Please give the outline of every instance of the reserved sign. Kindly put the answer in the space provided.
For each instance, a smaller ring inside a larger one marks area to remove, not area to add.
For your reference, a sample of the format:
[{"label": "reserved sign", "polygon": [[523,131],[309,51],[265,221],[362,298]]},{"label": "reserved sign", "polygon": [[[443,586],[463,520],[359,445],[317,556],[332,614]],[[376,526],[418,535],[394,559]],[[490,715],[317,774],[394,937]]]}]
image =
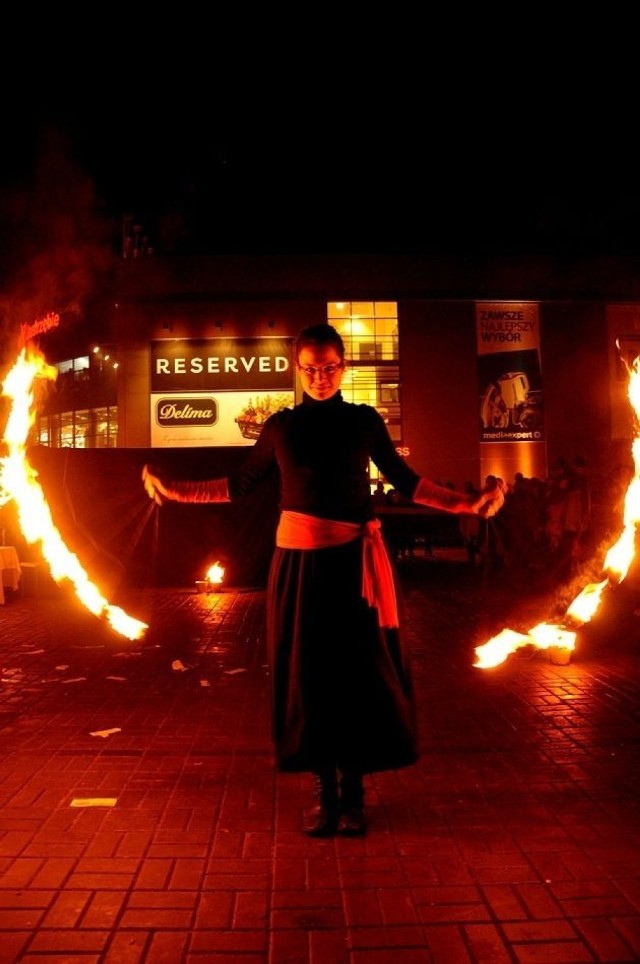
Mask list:
[{"label": "reserved sign", "polygon": [[293,381],[293,343],[291,338],[260,337],[254,338],[172,339],[153,341],[150,346],[151,360],[151,389],[152,393],[196,391],[230,391],[280,389],[291,388]]}]

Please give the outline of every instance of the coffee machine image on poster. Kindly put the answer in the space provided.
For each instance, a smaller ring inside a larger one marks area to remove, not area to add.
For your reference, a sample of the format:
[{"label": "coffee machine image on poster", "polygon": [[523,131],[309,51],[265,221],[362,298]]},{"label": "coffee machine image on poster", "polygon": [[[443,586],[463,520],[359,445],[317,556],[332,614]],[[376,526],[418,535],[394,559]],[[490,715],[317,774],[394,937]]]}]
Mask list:
[{"label": "coffee machine image on poster", "polygon": [[[539,360],[537,350],[521,352],[498,353],[480,357],[480,405],[481,439],[489,441],[512,440],[543,440],[543,396]],[[505,362],[510,367],[505,371]]]}]

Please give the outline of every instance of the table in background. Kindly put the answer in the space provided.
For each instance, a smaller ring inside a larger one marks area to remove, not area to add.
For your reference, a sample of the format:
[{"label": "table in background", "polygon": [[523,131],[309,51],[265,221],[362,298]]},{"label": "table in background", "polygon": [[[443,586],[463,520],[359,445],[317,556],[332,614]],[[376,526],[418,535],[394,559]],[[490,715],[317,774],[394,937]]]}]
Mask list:
[{"label": "table in background", "polygon": [[0,546],[0,568],[1,572],[0,585],[0,605],[5,602],[4,587],[9,588],[16,591],[19,587],[21,574],[20,562],[15,548],[11,546]]}]

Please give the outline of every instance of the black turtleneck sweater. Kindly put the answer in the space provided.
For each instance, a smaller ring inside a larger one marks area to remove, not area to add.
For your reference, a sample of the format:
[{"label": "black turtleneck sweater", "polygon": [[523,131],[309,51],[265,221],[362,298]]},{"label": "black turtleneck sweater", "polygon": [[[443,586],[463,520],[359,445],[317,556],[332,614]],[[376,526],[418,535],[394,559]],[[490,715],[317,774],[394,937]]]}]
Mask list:
[{"label": "black turtleneck sweater", "polygon": [[317,401],[305,394],[300,405],[273,414],[267,421],[240,471],[229,478],[229,491],[232,501],[248,494],[277,466],[280,477],[280,508],[309,514],[324,518],[361,523],[374,516],[368,473],[369,458],[386,478],[404,497],[412,497],[420,477],[397,453],[381,416],[370,405],[347,403],[339,392],[328,400]]}]

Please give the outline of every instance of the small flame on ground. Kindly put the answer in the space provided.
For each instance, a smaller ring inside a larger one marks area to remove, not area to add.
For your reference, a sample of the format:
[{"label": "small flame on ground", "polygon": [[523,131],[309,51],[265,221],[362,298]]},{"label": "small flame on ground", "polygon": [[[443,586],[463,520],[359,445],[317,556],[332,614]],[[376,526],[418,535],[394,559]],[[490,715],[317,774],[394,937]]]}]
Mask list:
[{"label": "small flame on ground", "polygon": [[214,584],[218,584],[222,583],[224,576],[225,569],[220,566],[219,562],[217,561],[208,568],[205,578],[207,582]]},{"label": "small flame on ground", "polygon": [[77,596],[84,606],[96,616],[105,618],[116,632],[132,640],[141,637],[147,628],[146,624],[130,616],[119,607],[110,604],[91,581],[76,556],[66,546],[54,524],[42,489],[37,480],[37,474],[26,458],[26,441],[35,416],[33,384],[36,378],[54,379],[57,374],[56,369],[47,364],[42,354],[32,349],[23,348],[3,383],[3,395],[11,398],[12,402],[4,434],[8,454],[0,459],[0,505],[14,499],[17,507],[20,528],[28,544],[40,543],[43,556],[49,566],[53,578],[58,582],[67,579],[73,584]]},{"label": "small flame on ground", "polygon": [[523,634],[507,629],[475,649],[476,661],[474,665],[480,668],[491,668],[500,664],[519,647],[531,644],[543,650],[555,645],[572,651],[575,647],[576,634],[575,629],[591,621],[599,608],[605,588],[621,583],[627,575],[635,554],[636,531],[640,521],[640,437],[637,432],[640,421],[640,356],[637,356],[629,369],[629,383],[627,393],[636,417],[636,436],[631,444],[635,471],[625,494],[623,521],[623,529],[618,539],[607,551],[603,566],[604,580],[589,584],[576,596],[567,609],[564,622],[557,624],[542,623]]}]

